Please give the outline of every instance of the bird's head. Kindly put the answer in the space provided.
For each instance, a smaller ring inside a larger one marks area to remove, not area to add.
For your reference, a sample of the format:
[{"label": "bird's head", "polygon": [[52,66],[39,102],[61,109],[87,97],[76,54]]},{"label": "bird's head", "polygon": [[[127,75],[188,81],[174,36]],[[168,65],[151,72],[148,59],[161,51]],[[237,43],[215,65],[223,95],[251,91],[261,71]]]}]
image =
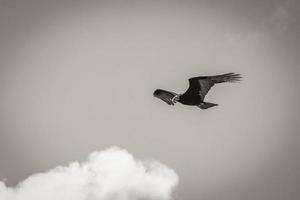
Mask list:
[{"label": "bird's head", "polygon": [[153,94],[153,96],[157,97],[157,96],[161,95],[164,91],[165,90],[160,89],[156,89]]},{"label": "bird's head", "polygon": [[170,105],[174,105],[179,99],[179,95],[175,93],[168,91],[160,89],[156,89],[153,94],[153,96],[158,98],[162,100],[168,104]]}]

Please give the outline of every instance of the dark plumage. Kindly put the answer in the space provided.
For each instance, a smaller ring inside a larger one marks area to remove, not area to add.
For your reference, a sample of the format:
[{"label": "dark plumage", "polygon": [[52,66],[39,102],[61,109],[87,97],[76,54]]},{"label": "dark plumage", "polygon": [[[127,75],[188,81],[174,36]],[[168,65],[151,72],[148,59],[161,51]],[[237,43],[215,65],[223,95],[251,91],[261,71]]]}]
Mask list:
[{"label": "dark plumage", "polygon": [[228,74],[224,74],[215,76],[204,76],[194,77],[189,79],[189,87],[185,93],[183,94],[177,94],[173,92],[165,91],[167,90],[158,89],[154,91],[153,95],[158,98],[170,105],[174,105],[177,101],[185,105],[197,106],[202,109],[205,109],[219,105],[217,104],[206,102],[204,102],[205,95],[207,94],[211,87],[218,83],[229,82],[235,82],[240,81],[242,77],[241,76],[240,74],[230,73],[226,73]]}]

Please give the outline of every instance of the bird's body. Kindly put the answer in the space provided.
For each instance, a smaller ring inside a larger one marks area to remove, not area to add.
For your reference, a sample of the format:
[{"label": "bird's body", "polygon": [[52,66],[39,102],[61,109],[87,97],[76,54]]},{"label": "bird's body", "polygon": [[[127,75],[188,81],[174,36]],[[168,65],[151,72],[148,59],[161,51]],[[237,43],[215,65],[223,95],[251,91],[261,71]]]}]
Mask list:
[{"label": "bird's body", "polygon": [[189,94],[180,95],[178,101],[179,102],[185,105],[198,105],[203,102],[197,95],[191,93],[187,93]]},{"label": "bird's body", "polygon": [[189,79],[189,87],[186,92],[182,94],[178,94],[164,90],[160,89],[155,90],[154,94],[153,95],[158,98],[159,98],[164,101],[169,105],[173,105],[177,102],[179,102],[185,105],[196,106],[197,106],[202,109],[206,109],[212,107],[217,106],[217,104],[205,102],[204,101],[205,96],[213,85],[218,83],[229,82],[235,82],[240,80],[241,76],[240,74],[230,73],[226,73],[228,74],[224,74],[215,76],[204,76],[194,77]]}]

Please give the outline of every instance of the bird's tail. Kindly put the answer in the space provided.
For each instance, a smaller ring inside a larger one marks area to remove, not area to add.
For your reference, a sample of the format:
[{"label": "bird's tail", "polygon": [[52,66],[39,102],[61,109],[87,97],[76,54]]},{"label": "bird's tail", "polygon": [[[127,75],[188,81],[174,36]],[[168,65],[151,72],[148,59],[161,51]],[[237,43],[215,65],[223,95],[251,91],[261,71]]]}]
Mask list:
[{"label": "bird's tail", "polygon": [[197,106],[201,109],[206,109],[219,105],[217,104],[206,102],[204,102],[199,105]]}]

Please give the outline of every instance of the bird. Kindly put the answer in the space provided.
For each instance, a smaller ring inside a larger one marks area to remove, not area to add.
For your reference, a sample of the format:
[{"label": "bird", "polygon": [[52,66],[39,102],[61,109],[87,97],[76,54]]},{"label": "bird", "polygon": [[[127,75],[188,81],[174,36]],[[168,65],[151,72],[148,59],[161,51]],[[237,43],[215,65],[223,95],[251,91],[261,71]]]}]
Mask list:
[{"label": "bird", "polygon": [[242,74],[232,73],[228,73],[219,75],[211,76],[201,76],[189,78],[189,86],[187,90],[183,94],[179,94],[161,89],[156,89],[153,94],[153,96],[158,98],[165,102],[169,105],[175,105],[175,103],[179,102],[184,105],[192,106],[196,106],[201,109],[207,109],[218,105],[218,104],[207,102],[204,101],[206,95],[212,87],[216,84],[227,82],[236,82],[241,81],[242,76],[240,75]]}]

